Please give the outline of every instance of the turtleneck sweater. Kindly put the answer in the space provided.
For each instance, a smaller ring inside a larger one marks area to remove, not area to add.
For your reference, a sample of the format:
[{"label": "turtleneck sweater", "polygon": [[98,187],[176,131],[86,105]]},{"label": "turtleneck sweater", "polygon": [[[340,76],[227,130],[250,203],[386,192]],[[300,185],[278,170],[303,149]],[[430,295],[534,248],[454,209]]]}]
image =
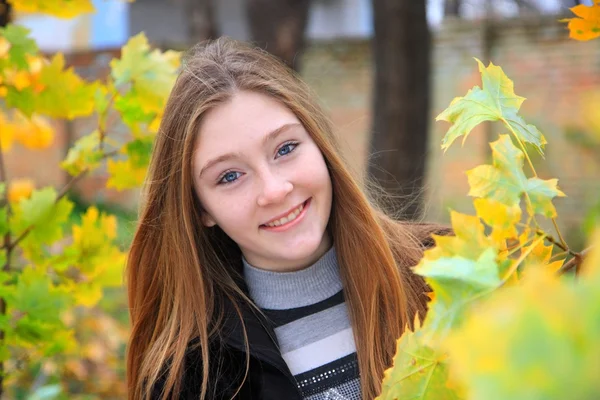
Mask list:
[{"label": "turtleneck sweater", "polygon": [[315,264],[301,270],[292,272],[279,272],[263,270],[252,266],[244,259],[244,277],[248,287],[250,296],[271,322],[273,326],[282,356],[294,376],[304,399],[311,400],[357,400],[361,398],[358,366],[354,339],[344,297],[335,248],[331,247]]}]

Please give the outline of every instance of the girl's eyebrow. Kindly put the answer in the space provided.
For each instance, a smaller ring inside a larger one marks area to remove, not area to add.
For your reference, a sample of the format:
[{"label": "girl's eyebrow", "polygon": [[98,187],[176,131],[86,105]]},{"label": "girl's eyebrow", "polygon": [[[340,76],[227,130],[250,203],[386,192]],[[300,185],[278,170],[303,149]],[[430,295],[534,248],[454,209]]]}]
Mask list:
[{"label": "girl's eyebrow", "polygon": [[[207,162],[202,168],[198,176],[200,177],[205,171],[214,165],[219,163],[225,161],[235,158],[240,158],[242,153],[236,152],[230,152],[232,153],[227,153],[212,159]],[[263,146],[269,142],[275,139],[278,135],[287,130],[293,128],[303,126],[299,123],[287,123],[277,128],[266,135],[264,137],[262,141]]]},{"label": "girl's eyebrow", "polygon": [[263,145],[265,145],[269,142],[275,139],[278,135],[287,130],[291,128],[299,127],[303,126],[299,123],[287,123],[272,131],[266,135],[263,139]]},{"label": "girl's eyebrow", "polygon": [[230,152],[232,153],[227,153],[213,159],[212,159],[205,164],[201,170],[198,176],[200,177],[205,171],[214,165],[234,158],[238,158],[241,157],[241,153],[237,152]]}]

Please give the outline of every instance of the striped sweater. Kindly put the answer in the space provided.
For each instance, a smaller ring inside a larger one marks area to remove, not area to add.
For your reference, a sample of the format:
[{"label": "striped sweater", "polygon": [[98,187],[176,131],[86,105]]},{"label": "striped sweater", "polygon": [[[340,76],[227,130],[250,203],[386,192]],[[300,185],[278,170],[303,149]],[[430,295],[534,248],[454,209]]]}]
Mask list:
[{"label": "striped sweater", "polygon": [[253,300],[273,323],[281,353],[295,379],[304,399],[313,400],[359,400],[361,396],[355,344],[344,298],[335,249],[333,247],[312,266],[299,271],[285,273],[262,270],[252,266],[244,259],[244,276]]}]

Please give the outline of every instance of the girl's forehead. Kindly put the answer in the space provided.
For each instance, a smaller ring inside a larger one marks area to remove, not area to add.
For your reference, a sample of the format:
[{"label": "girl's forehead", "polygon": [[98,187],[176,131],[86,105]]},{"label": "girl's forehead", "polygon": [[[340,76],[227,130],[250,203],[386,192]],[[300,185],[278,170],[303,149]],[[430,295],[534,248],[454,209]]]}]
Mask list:
[{"label": "girl's forehead", "polygon": [[247,143],[266,140],[270,134],[283,126],[290,125],[302,126],[294,113],[284,105],[275,99],[267,95],[253,92],[238,92],[228,101],[219,105],[208,111],[204,117],[198,133],[197,144],[198,150],[239,146]]}]

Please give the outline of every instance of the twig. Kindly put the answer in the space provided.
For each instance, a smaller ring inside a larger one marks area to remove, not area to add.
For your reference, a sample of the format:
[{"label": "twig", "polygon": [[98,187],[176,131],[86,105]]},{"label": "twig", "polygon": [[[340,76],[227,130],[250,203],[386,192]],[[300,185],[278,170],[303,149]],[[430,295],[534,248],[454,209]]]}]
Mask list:
[{"label": "twig", "polygon": [[576,268],[576,276],[579,272],[579,269],[585,258],[586,254],[594,247],[591,246],[574,255],[572,259],[571,259],[560,268],[557,272],[558,275],[562,275],[574,268]]}]

